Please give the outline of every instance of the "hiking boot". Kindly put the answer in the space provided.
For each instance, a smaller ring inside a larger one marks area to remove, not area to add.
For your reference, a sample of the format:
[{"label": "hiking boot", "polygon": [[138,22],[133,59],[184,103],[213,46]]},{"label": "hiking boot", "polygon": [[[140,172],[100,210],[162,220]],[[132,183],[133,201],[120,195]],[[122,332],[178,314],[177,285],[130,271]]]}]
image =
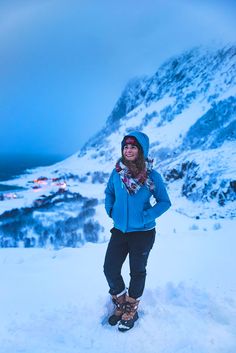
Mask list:
[{"label": "hiking boot", "polygon": [[126,300],[126,293],[123,293],[123,294],[119,296],[115,295],[112,295],[112,300],[115,306],[114,312],[113,313],[109,318],[108,320],[109,324],[113,326],[117,324],[120,320],[124,312],[124,307]]},{"label": "hiking boot", "polygon": [[132,298],[127,295],[126,296],[126,301],[124,309],[124,312],[119,323],[118,327],[119,331],[124,332],[129,330],[132,328],[133,328],[135,321],[139,318],[137,310],[138,310],[138,306],[140,301],[136,299]]}]

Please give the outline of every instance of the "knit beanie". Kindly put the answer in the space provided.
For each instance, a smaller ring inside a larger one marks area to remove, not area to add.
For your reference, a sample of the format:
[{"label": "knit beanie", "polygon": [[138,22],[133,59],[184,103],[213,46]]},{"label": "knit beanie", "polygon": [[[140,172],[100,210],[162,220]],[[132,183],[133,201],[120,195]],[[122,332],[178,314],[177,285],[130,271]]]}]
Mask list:
[{"label": "knit beanie", "polygon": [[123,151],[124,146],[127,144],[132,144],[136,146],[143,151],[144,157],[147,158],[149,149],[149,139],[147,135],[141,132],[137,131],[133,131],[128,135],[126,135],[123,139],[121,143],[121,150]]},{"label": "knit beanie", "polygon": [[125,136],[122,141],[121,146],[123,151],[124,146],[128,144],[134,145],[135,146],[142,150],[143,150],[142,147],[135,137],[131,136]]}]

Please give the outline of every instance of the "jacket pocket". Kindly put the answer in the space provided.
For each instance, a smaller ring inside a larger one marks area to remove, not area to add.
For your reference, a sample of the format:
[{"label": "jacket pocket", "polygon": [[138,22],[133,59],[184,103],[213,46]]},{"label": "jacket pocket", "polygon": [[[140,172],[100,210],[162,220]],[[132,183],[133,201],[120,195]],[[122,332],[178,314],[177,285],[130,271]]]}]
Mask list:
[{"label": "jacket pocket", "polygon": [[143,216],[144,226],[145,228],[149,228],[155,225],[155,217],[154,219],[150,213],[150,208],[145,210],[144,209]]},{"label": "jacket pocket", "polygon": [[143,211],[139,209],[136,208],[138,207],[134,207],[131,209],[130,207],[129,213],[130,211],[129,218],[129,227],[133,229],[137,229],[144,228],[144,222]]},{"label": "jacket pocket", "polygon": [[116,205],[114,204],[112,209],[111,212],[111,218],[113,219],[114,223],[117,223],[119,217]]}]

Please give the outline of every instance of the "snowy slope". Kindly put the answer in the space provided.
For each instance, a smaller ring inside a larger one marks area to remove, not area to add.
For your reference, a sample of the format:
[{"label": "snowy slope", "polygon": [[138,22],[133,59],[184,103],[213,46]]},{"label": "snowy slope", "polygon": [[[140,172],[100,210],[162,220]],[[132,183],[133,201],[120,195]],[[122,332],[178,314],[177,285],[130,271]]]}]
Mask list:
[{"label": "snowy slope", "polygon": [[[41,249],[0,249],[0,275],[1,281],[0,304],[1,319],[0,324],[0,353],[22,352],[27,353],[53,353],[57,352],[70,353],[108,353],[112,352],[163,353],[234,353],[236,349],[236,300],[235,253],[236,239],[233,233],[235,222],[231,220],[194,220],[169,210],[160,220],[156,242],[149,259],[146,287],[140,306],[140,317],[134,329],[127,333],[120,333],[117,328],[107,325],[107,314],[112,308],[102,268],[107,244],[86,244],[83,248],[73,249],[66,248],[60,251]],[[127,262],[124,271],[124,278],[129,282]]]}]

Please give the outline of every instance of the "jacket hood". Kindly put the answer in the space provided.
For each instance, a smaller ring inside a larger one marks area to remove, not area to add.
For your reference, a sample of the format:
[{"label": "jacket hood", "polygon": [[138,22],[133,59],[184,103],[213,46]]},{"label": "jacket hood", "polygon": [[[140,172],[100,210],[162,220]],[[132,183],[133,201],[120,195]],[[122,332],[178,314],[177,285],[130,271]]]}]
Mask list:
[{"label": "jacket hood", "polygon": [[[126,135],[122,141],[128,136],[130,136],[135,137],[138,142],[141,146],[143,150],[144,158],[146,159],[148,157],[149,147],[149,139],[147,135],[141,132],[137,131],[133,131]],[[122,142],[121,145],[122,147]]]}]

